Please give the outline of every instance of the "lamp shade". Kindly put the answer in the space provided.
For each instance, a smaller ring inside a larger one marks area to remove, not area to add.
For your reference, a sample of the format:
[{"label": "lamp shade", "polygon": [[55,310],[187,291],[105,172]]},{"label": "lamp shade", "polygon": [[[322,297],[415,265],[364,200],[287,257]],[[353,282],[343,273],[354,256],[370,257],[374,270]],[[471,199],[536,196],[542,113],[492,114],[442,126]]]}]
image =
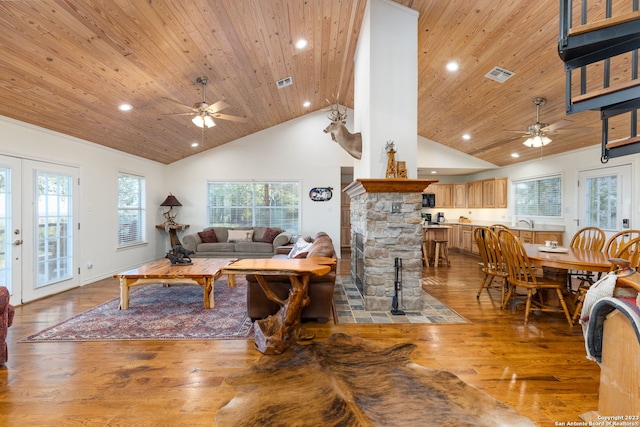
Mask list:
[{"label": "lamp shade", "polygon": [[171,207],[178,206],[182,206],[180,202],[178,201],[176,197],[171,194],[164,200],[164,202],[159,206],[167,206]]}]

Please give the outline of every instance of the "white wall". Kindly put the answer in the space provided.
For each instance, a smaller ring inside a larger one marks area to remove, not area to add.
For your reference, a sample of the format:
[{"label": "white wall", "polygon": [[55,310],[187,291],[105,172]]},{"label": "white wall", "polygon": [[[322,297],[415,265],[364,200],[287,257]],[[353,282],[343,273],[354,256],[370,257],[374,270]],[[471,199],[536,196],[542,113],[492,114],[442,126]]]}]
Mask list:
[{"label": "white wall", "polygon": [[[177,221],[190,225],[188,233],[199,231],[208,225],[206,209],[207,205],[206,188],[207,181],[276,180],[300,180],[302,193],[301,234],[314,236],[318,231],[324,231],[331,236],[336,248],[340,248],[340,179],[342,166],[353,166],[354,160],[322,130],[329,124],[326,111],[320,110],[212,149],[169,165],[166,169],[167,182],[171,183],[169,190],[183,203]],[[333,197],[329,202],[312,202],[307,194],[314,187],[333,187]],[[216,132],[213,127],[208,132]]]},{"label": "white wall", "polygon": [[366,6],[355,55],[354,94],[358,112],[357,124],[362,132],[363,142],[363,154],[361,160],[357,163],[353,174],[357,178],[385,178],[388,158],[385,148],[387,141],[394,141],[396,149],[396,161],[405,161],[408,178],[416,179],[418,70],[417,59],[417,31],[418,12],[388,0],[369,0]]},{"label": "white wall", "polygon": [[[162,256],[168,247],[168,239],[163,231],[155,229],[155,225],[163,221],[159,205],[169,193],[165,185],[164,165],[107,148],[82,140],[0,116],[0,154],[15,157],[61,164],[78,168],[81,182],[80,207],[79,255],[78,260],[81,284],[86,284]],[[146,202],[148,208],[146,218],[146,235],[148,244],[123,250],[117,250],[117,176],[121,171],[146,177]],[[23,220],[23,227],[28,227],[28,220]],[[88,262],[93,263],[93,268],[87,269]]]}]

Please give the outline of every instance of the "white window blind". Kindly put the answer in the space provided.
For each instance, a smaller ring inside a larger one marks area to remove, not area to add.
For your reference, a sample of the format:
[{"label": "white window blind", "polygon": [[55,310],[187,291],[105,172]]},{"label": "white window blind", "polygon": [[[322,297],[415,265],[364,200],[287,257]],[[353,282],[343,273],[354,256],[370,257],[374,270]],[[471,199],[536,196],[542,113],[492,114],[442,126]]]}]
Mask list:
[{"label": "white window blind", "polygon": [[144,242],[145,194],[145,181],[143,177],[125,174],[119,174],[118,179],[118,246],[123,247]]},{"label": "white window blind", "polygon": [[514,215],[519,216],[552,217],[562,217],[562,180],[560,175],[555,175],[531,179],[516,181],[513,182],[514,192]]},{"label": "white window blind", "polygon": [[208,226],[224,226],[228,227],[249,226],[260,226],[279,227],[288,231],[297,232],[300,228],[300,184],[296,181],[281,181],[277,182],[209,182],[207,186],[208,196]]}]

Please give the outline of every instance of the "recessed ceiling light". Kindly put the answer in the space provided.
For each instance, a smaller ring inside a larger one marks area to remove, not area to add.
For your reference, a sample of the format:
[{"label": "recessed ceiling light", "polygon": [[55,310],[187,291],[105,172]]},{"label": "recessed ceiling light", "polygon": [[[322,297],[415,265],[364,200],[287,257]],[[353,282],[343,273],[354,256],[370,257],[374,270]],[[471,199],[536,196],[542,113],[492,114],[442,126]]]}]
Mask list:
[{"label": "recessed ceiling light", "polygon": [[296,41],[295,46],[298,49],[302,49],[306,47],[308,43],[306,39],[300,39]]},{"label": "recessed ceiling light", "polygon": [[431,173],[432,174],[437,174],[437,171],[436,170],[432,170]]},{"label": "recessed ceiling light", "polygon": [[512,153],[511,156],[513,158],[518,158],[520,157],[518,153]]},{"label": "recessed ceiling light", "polygon": [[191,147],[192,147],[194,148],[199,146],[199,143],[197,142],[193,142],[192,144],[191,142]]},{"label": "recessed ceiling light", "polygon": [[133,106],[130,104],[126,104],[126,103],[118,106],[118,110],[123,111],[129,111],[133,109]]},{"label": "recessed ceiling light", "polygon": [[446,64],[446,69],[451,72],[457,71],[459,68],[459,64],[455,61],[451,61]]},{"label": "recessed ceiling light", "polygon": [[311,105],[310,101],[306,101],[303,103],[303,107],[307,108],[308,107]]},{"label": "recessed ceiling light", "polygon": [[472,137],[468,134],[463,134],[462,137],[463,140],[470,140],[471,138]]}]

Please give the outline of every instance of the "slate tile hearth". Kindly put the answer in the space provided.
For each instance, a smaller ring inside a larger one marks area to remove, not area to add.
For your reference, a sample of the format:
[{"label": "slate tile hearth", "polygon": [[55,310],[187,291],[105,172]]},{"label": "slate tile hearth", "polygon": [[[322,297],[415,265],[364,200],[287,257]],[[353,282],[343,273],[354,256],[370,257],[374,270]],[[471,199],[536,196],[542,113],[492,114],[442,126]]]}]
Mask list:
[{"label": "slate tile hearth", "polygon": [[425,292],[422,293],[423,308],[421,312],[404,310],[406,315],[391,315],[391,302],[388,311],[364,311],[364,301],[359,291],[349,276],[337,276],[334,291],[334,301],[338,322],[342,324],[349,323],[466,323],[465,319],[432,296]]}]

